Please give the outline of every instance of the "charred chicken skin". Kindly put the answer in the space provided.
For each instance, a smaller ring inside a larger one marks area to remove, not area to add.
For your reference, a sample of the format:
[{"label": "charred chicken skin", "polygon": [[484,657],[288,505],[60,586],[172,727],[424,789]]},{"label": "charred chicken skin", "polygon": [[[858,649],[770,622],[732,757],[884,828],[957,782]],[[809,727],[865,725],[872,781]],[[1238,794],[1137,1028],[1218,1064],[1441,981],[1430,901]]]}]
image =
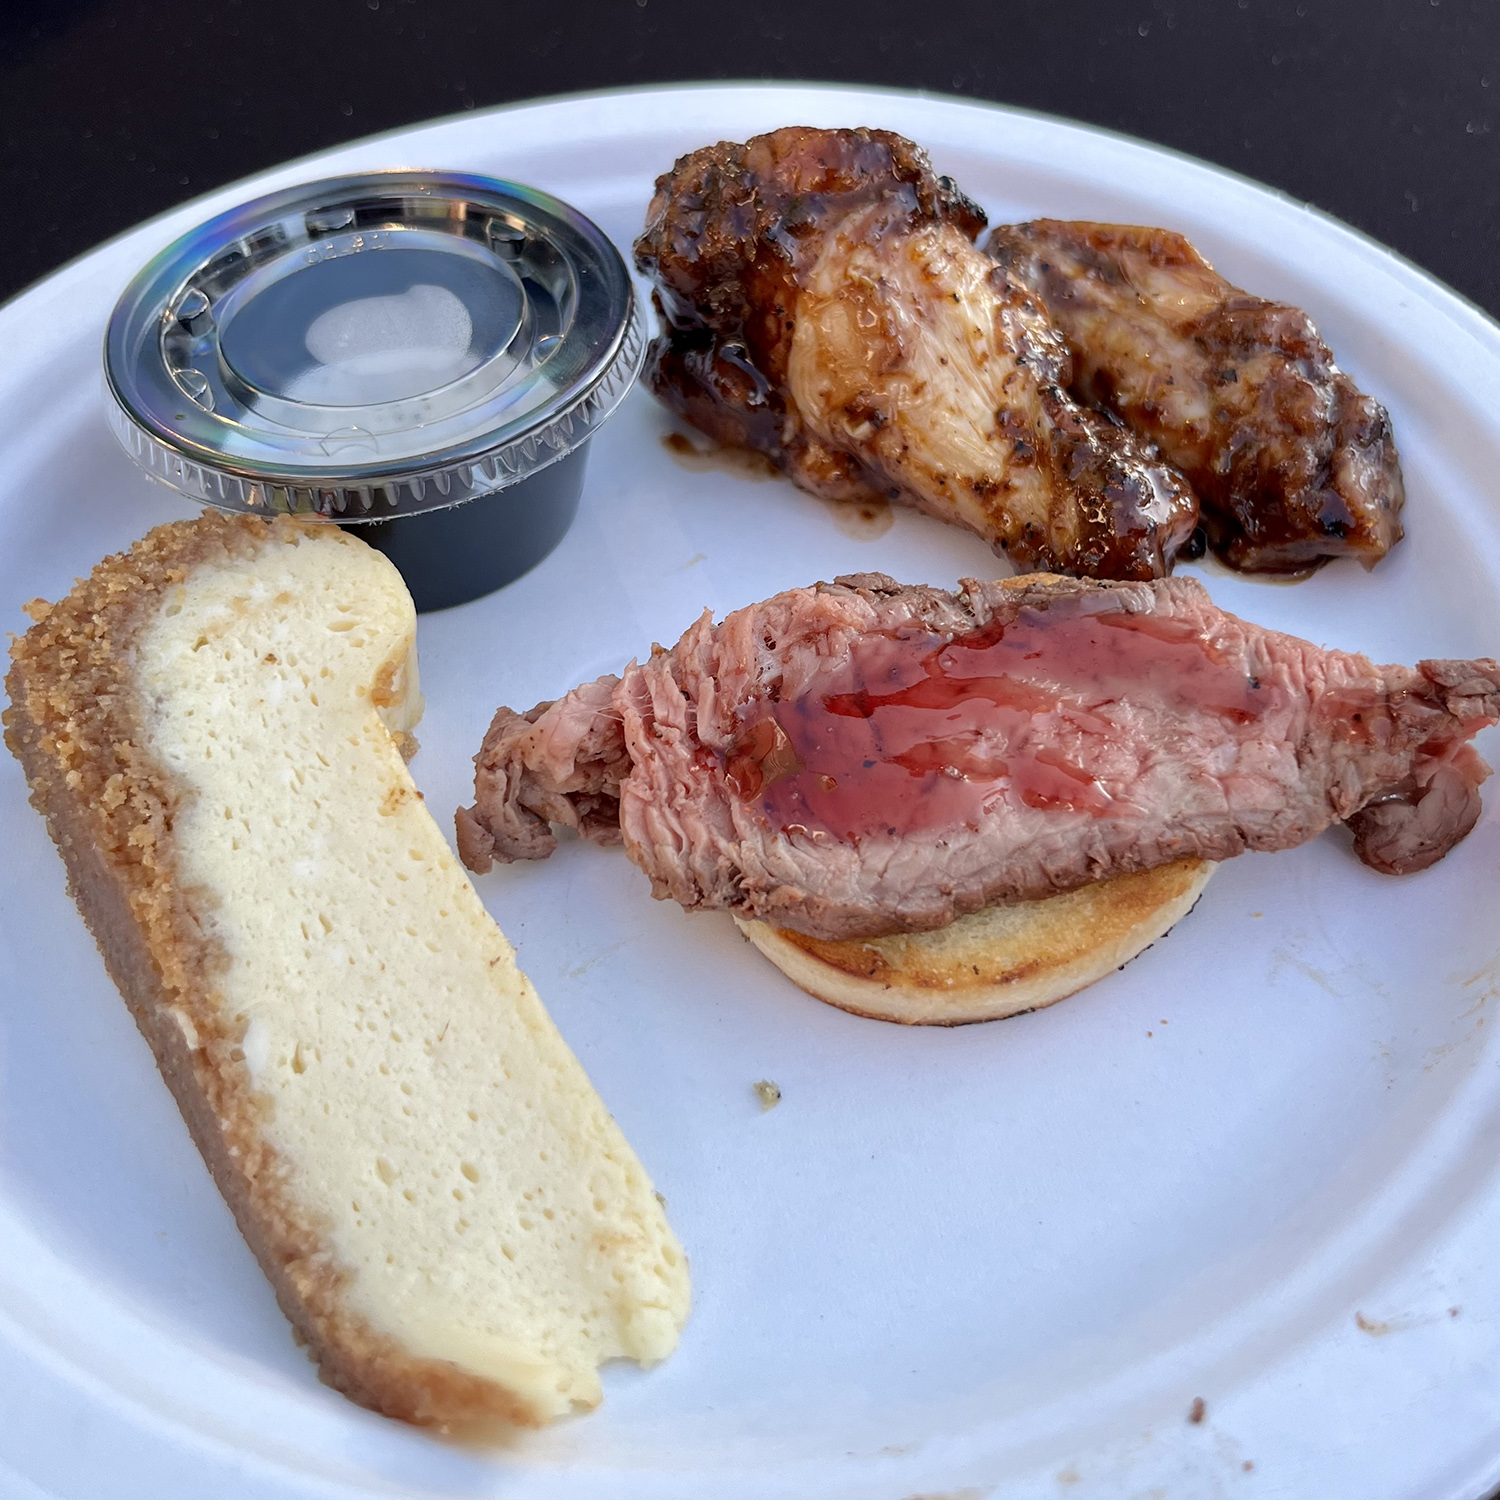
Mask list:
[{"label": "charred chicken skin", "polygon": [[1164,575],[1197,524],[1197,502],[1187,481],[1146,440],[1070,395],[1073,355],[1033,294],[972,244],[985,218],[912,144],[888,132],[791,127],[738,144],[722,143],[685,156],[658,181],[635,261],[652,279],[663,329],[650,354],[647,377],[661,399],[719,442],[763,451],[801,486],[827,499],[891,498],[970,528],[1021,567],[1125,580]]},{"label": "charred chicken skin", "polygon": [[1194,579],[1109,584],[1044,576],[964,584],[956,594],[864,574],[783,593],[714,622],[706,614],[675,646],[524,713],[500,709],[476,758],[476,806],[458,812],[458,849],[469,868],[550,855],[559,824],[599,843],[622,842],[657,894],[692,908],[723,909],[831,940],[935,928],[993,903],[1030,899],[1189,857],[1209,859],[1295,847],[1342,821],[1366,865],[1396,875],[1430,866],[1473,828],[1488,768],[1468,742],[1500,716],[1500,666],[1488,659],[1386,666],[1256,626],[1217,609]]},{"label": "charred chicken skin", "polygon": [[1210,544],[1231,566],[1248,572],[1303,572],[1334,558],[1352,556],[1371,567],[1402,537],[1403,481],[1386,411],[1341,372],[1304,311],[1242,292],[1219,275],[1182,236],[1162,229],[1043,220],[995,229],[985,250],[1040,301],[1069,344],[1073,360],[1071,390],[1079,399],[1113,412],[1182,471],[1197,491]]}]

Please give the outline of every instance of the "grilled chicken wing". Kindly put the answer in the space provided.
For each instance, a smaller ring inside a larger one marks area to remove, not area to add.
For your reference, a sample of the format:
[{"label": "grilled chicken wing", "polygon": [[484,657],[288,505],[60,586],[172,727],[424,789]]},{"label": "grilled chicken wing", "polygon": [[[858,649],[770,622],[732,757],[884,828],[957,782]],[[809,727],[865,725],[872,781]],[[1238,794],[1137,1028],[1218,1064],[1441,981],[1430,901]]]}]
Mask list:
[{"label": "grilled chicken wing", "polygon": [[660,179],[636,253],[638,267],[653,277],[664,328],[652,351],[647,376],[662,399],[720,442],[764,451],[801,486],[828,499],[890,497],[974,530],[1022,567],[1129,580],[1161,576],[1197,525],[1197,503],[1187,483],[1153,448],[1111,417],[1083,407],[1066,393],[1073,367],[1068,347],[1034,297],[979,252],[971,242],[985,218],[947,179],[936,178],[919,148],[885,131],[793,129],[693,152]]},{"label": "grilled chicken wing", "polygon": [[1243,293],[1220,276],[1182,236],[1162,229],[1043,220],[995,229],[985,251],[1041,301],[1072,349],[1074,395],[1113,412],[1181,469],[1198,493],[1210,542],[1230,565],[1248,572],[1300,572],[1345,555],[1371,566],[1401,537],[1402,478],[1386,411],[1341,373],[1304,311]]}]

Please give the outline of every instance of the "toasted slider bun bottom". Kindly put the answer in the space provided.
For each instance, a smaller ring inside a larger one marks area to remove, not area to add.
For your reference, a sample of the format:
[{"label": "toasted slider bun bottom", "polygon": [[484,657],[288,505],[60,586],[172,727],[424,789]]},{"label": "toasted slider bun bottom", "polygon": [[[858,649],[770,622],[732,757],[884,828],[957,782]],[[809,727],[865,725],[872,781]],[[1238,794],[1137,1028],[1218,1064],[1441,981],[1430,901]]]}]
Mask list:
[{"label": "toasted slider bun bottom", "polygon": [[[535,1425],[600,1400],[599,1363],[620,1356],[653,1363],[673,1351],[690,1302],[686,1262],[645,1171],[554,1026],[415,789],[397,742],[417,717],[414,608],[397,572],[381,555],[334,527],[228,521],[213,517],[154,532],[143,546],[176,562],[164,571],[136,557],[108,560],[81,589],[120,593],[111,565],[137,567],[122,587],[159,594],[117,649],[119,687],[135,721],[132,761],[94,801],[155,797],[167,815],[103,837],[57,771],[59,733],[38,725],[39,691],[66,694],[67,682],[47,683],[48,653],[31,638],[58,624],[63,605],[18,645],[9,736],[70,866],[75,892],[241,1227],[330,1383],[387,1414],[449,1427],[494,1419]],[[154,847],[148,870],[130,864],[129,843],[145,839]]]},{"label": "toasted slider bun bottom", "polygon": [[1202,860],[1185,860],[1141,873],[1123,876],[1041,900],[989,907],[938,930],[860,940],[824,941],[756,921],[735,920],[755,947],[806,992],[835,1006],[866,1017],[911,1025],[957,1025],[998,1019],[1047,1006],[1073,994],[1124,965],[1164,935],[1192,909],[1216,866]]}]

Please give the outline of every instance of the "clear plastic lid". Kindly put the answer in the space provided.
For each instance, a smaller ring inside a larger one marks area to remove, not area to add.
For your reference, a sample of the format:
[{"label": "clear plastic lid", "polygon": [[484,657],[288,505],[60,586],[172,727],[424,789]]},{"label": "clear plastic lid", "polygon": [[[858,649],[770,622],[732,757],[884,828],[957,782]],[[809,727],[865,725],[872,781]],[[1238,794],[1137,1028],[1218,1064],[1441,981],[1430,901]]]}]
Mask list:
[{"label": "clear plastic lid", "polygon": [[328,180],[262,197],[219,216],[176,241],[139,272],[115,307],[105,341],[111,426],[146,471],[184,494],[227,511],[321,514],[351,523],[444,508],[513,484],[578,448],[619,404],[639,372],[645,349],[644,328],[626,267],[612,244],[590,220],[548,194],[500,180],[454,173],[392,171]]}]

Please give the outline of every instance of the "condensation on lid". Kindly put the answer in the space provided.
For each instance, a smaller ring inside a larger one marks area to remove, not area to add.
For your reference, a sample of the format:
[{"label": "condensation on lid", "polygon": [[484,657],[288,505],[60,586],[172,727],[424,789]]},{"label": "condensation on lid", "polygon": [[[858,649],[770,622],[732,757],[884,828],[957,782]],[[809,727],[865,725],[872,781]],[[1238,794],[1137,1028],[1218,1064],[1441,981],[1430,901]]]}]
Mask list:
[{"label": "condensation on lid", "polygon": [[263,197],[219,216],[174,242],[139,273],[117,303],[105,340],[105,367],[112,427],[129,452],[156,478],[212,506],[255,513],[316,513],[354,522],[443,508],[511,485],[580,447],[623,397],[639,372],[646,340],[625,262],[597,226],[566,204],[529,187],[466,174],[398,171],[329,180]]}]

